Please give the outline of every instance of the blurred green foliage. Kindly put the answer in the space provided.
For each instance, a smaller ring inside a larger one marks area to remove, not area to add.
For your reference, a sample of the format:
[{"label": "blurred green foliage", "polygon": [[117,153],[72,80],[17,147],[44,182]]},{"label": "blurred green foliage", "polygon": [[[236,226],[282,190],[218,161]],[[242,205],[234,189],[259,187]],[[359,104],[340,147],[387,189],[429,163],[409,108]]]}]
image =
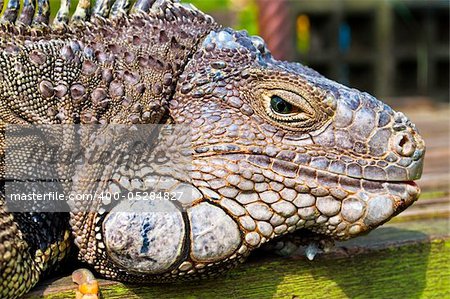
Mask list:
[{"label": "blurred green foliage", "polygon": [[248,1],[248,3],[244,6],[242,10],[238,12],[238,24],[237,24],[235,29],[244,29],[248,31],[250,35],[255,35],[259,34],[258,19],[258,7],[256,3],[256,1],[252,0],[253,1]]},{"label": "blurred green foliage", "polygon": [[199,9],[205,12],[211,12],[215,10],[224,10],[229,9],[231,1],[229,0],[182,0],[182,2],[186,3],[190,3],[194,5]]},{"label": "blurred green foliage", "polygon": [[255,0],[182,0],[182,2],[191,3],[197,7],[197,8],[206,13],[213,13],[219,11],[231,11],[231,13],[236,14],[236,23],[232,25],[236,29],[242,30],[243,29],[247,30],[251,34],[258,34],[258,22],[257,18],[258,14],[258,7]]}]

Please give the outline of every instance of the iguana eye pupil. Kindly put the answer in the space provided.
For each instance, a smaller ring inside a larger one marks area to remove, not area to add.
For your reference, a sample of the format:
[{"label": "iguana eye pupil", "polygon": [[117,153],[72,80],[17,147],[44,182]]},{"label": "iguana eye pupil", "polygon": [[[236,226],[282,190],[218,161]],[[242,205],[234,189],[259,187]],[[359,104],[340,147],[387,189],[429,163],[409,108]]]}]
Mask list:
[{"label": "iguana eye pupil", "polygon": [[281,97],[275,95],[271,97],[271,108],[272,108],[274,112],[281,114],[288,114],[292,112],[293,110],[292,105],[288,102],[282,99]]}]

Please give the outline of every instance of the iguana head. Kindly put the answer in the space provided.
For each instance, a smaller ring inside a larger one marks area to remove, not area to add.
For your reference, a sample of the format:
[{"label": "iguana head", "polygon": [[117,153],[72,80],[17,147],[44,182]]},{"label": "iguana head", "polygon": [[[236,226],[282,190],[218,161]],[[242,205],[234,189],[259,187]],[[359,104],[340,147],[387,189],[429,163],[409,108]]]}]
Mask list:
[{"label": "iguana head", "polygon": [[[192,141],[195,152],[193,182],[209,200],[222,204],[225,198],[234,204],[224,204],[227,211],[243,225],[249,245],[257,246],[265,240],[302,228],[337,239],[346,239],[370,230],[387,221],[410,205],[418,198],[419,189],[413,181],[421,177],[425,145],[414,125],[401,113],[395,111],[369,94],[341,85],[298,63],[281,62],[273,59],[262,39],[228,29],[212,32],[204,39],[180,78],[175,96],[171,103],[171,112],[176,122],[190,124],[193,132]],[[245,213],[238,212],[238,207],[244,207]],[[251,221],[257,225],[247,225]]]}]

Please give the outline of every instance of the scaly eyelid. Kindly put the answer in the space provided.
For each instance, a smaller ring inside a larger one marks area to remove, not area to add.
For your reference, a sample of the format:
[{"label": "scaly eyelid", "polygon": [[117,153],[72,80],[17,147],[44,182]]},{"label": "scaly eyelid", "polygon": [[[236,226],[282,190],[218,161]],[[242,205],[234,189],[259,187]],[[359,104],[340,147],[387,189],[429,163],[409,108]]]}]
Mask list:
[{"label": "scaly eyelid", "polygon": [[[265,107],[270,107],[270,104],[272,96],[277,96],[281,98],[292,105],[297,111],[284,116],[290,116],[298,114],[306,114],[305,116],[313,117],[314,113],[313,108],[307,100],[303,97],[294,92],[280,89],[268,89],[262,93],[263,98],[265,102]],[[280,114],[276,114],[282,117],[284,117]]]}]

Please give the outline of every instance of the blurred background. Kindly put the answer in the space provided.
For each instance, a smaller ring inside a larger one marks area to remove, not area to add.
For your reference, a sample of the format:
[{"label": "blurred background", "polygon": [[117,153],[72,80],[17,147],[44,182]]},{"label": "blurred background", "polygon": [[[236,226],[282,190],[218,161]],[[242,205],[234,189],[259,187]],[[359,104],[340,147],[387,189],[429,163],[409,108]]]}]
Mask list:
[{"label": "blurred background", "polygon": [[[221,24],[238,29],[245,29],[251,34],[261,35],[266,41],[273,55],[279,59],[297,61],[309,66],[335,81],[366,91],[393,105],[429,105],[449,102],[449,24],[450,0],[181,0],[193,4],[201,10],[211,15]],[[60,1],[51,0],[52,16],[56,14]],[[72,12],[77,1],[72,1]]]},{"label": "blurred background", "polygon": [[450,1],[446,0],[188,0],[199,8],[214,16],[219,23],[238,29],[246,29],[251,34],[259,34],[265,39],[273,55],[280,59],[298,61],[311,67],[326,76],[341,83],[369,92],[392,104],[425,104],[429,101],[441,103],[449,101],[449,43],[450,29],[449,17]]}]

